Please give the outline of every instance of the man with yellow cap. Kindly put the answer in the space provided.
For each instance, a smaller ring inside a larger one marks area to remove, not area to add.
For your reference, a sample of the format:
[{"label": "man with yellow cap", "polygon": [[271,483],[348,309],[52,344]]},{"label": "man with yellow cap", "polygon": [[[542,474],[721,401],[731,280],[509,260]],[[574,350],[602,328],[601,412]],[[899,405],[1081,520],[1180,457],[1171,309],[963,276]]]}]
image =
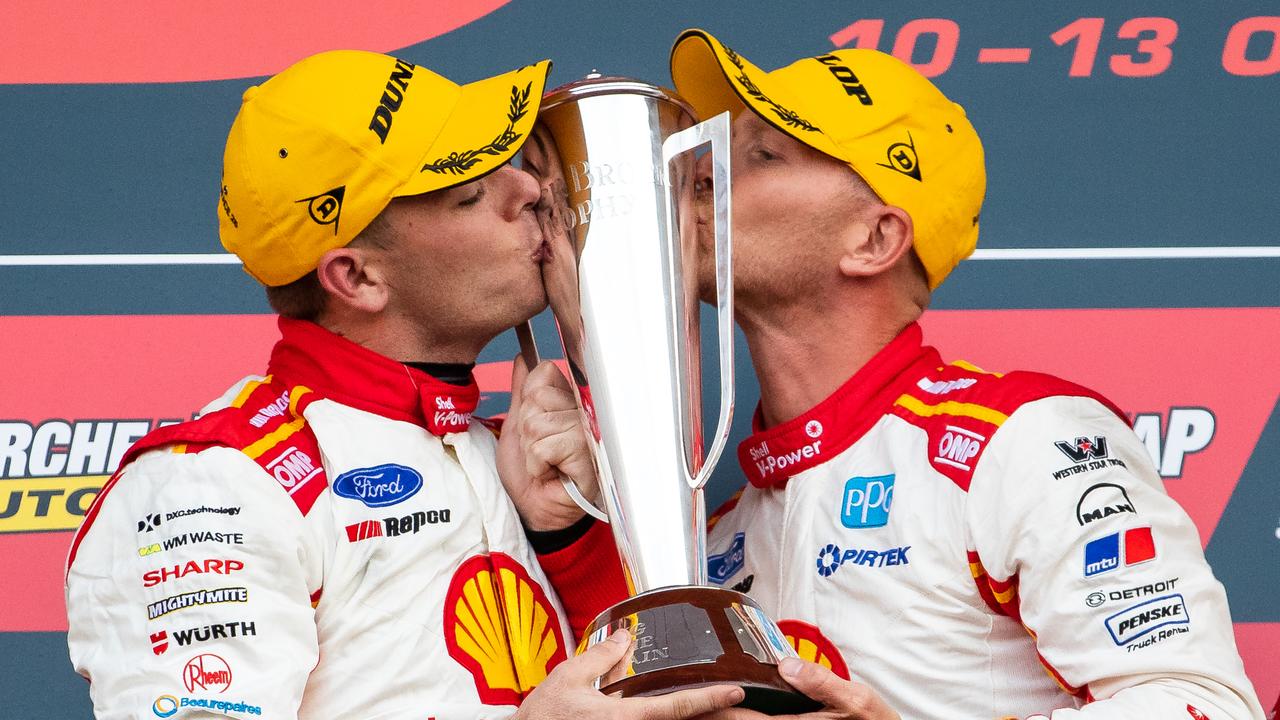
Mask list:
[{"label": "man with yellow cap", "polygon": [[[470,368],[486,342],[544,308],[536,182],[509,164],[533,125],[549,66],[545,61],[461,87],[409,61],[370,52],[332,51],[308,58],[246,92],[227,142],[217,208],[221,241],[266,288],[282,332],[264,374],[241,380],[191,422],[160,429],[133,446],[88,513],[67,560],[70,657],[90,686],[98,717],[443,718],[686,717],[731,704],[742,696],[736,688],[711,688],[671,698],[625,702],[600,695],[590,682],[627,652],[627,635],[552,672],[576,642],[498,474],[525,472],[518,427],[500,440],[472,415],[480,396]],[[556,465],[563,440],[542,446],[546,463]],[[527,382],[555,385],[552,374],[539,368]]]},{"label": "man with yellow cap", "polygon": [[[800,690],[827,706],[813,718],[1053,718],[1163,718],[1262,719],[1262,712],[1235,647],[1225,593],[1204,560],[1196,528],[1165,491],[1145,448],[1118,408],[1086,388],[1041,373],[989,372],[943,356],[924,342],[918,320],[935,289],[976,246],[985,182],[983,147],[964,110],[908,65],[880,52],[856,49],[830,51],[766,73],[703,30],[688,30],[677,39],[670,58],[674,84],[702,118],[731,111],[735,305],[762,391],[752,434],[738,449],[749,484],[710,520],[708,549],[712,581],[752,595],[776,620],[802,659],[784,659],[779,672]],[[573,613],[584,595],[562,592]],[[758,717],[746,710],[728,710],[717,717]],[[703,267],[703,288],[714,288],[712,269]],[[709,160],[704,157],[699,182],[709,183]]]},{"label": "man with yellow cap", "polygon": [[762,389],[752,435],[738,448],[748,486],[712,519],[708,553],[745,558],[715,579],[763,602],[809,663],[783,669],[801,688],[828,705],[827,717],[979,718],[1262,718],[1235,646],[1225,593],[1204,560],[1196,528],[1165,491],[1144,447],[1115,406],[1086,388],[1037,372],[987,372],[960,361],[948,362],[924,341],[917,321],[939,284],[976,246],[985,182],[983,147],[964,110],[908,65],[884,53],[858,49],[833,50],[766,73],[706,32],[691,29],[677,39],[670,62],[675,86],[703,117],[733,112],[732,184],[736,310]]}]

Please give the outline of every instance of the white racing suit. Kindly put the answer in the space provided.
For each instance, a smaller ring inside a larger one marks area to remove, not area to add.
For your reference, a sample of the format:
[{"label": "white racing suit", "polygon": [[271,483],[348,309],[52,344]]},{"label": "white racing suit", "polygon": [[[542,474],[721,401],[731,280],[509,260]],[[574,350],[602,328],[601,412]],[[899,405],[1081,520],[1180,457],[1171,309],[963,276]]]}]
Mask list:
[{"label": "white racing suit", "polygon": [[1050,717],[1054,720],[1121,718],[1252,720],[1264,717],[1235,647],[1225,591],[1205,562],[1195,526],[1167,495],[1146,451],[1117,409],[1087,389],[1037,373],[989,374],[965,364],[945,364],[912,324],[828,399],[798,418],[756,433],[739,447],[740,461],[751,483],[714,518],[709,541],[709,574],[714,582],[750,593],[778,621],[800,655],[869,685],[907,720]]},{"label": "white racing suit", "polygon": [[307,323],[281,320],[282,339],[273,351],[268,376],[243,380],[193,422],[160,430],[139,442],[91,508],[70,552],[66,587],[71,660],[88,680],[98,718],[264,717],[268,718],[461,719],[504,717],[565,656],[573,641],[495,471],[495,434],[470,416],[479,398],[477,386],[454,387]]}]

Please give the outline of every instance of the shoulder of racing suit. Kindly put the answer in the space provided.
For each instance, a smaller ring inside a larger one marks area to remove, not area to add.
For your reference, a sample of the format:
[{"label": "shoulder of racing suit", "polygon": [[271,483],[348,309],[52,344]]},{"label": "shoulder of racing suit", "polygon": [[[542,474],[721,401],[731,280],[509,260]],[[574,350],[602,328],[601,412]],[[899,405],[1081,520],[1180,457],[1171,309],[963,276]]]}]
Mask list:
[{"label": "shoulder of racing suit", "polygon": [[303,386],[290,386],[269,376],[263,378],[250,378],[234,387],[222,401],[214,401],[198,419],[155,429],[132,445],[123,457],[116,471],[99,492],[76,533],[67,561],[67,569],[71,567],[82,539],[93,525],[103,501],[117,484],[130,464],[148,452],[165,449],[175,453],[192,454],[216,447],[237,449],[258,464],[288,495],[302,515],[306,516],[328,484],[323,468],[318,440],[302,414],[306,406],[319,397]]},{"label": "shoulder of racing suit", "polygon": [[920,378],[895,401],[890,413],[922,429],[928,434],[930,462],[934,468],[967,492],[976,467],[993,436],[1017,409],[1028,403],[1052,397],[1085,397],[1094,399],[1127,423],[1124,413],[1103,396],[1087,388],[1049,374],[1025,371],[1002,373],[987,372],[959,360]]}]

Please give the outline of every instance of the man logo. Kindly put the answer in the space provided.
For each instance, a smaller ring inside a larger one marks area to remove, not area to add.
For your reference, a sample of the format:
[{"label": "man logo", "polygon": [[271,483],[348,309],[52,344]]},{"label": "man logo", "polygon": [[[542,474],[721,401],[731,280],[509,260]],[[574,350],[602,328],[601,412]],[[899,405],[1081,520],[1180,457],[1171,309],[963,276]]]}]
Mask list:
[{"label": "man logo", "polygon": [[1077,519],[1080,526],[1115,515],[1125,513],[1136,514],[1136,510],[1123,487],[1112,483],[1100,483],[1089,487],[1083,494],[1078,502],[1076,513]]},{"label": "man logo", "polygon": [[337,235],[343,199],[345,194],[345,184],[318,195],[297,200],[296,203],[308,203],[307,207],[310,218],[319,225],[334,225],[334,235]]},{"label": "man logo", "polygon": [[917,154],[912,136],[908,132],[908,141],[895,143],[889,147],[886,154],[889,163],[878,163],[879,166],[889,168],[921,182],[922,178]]}]

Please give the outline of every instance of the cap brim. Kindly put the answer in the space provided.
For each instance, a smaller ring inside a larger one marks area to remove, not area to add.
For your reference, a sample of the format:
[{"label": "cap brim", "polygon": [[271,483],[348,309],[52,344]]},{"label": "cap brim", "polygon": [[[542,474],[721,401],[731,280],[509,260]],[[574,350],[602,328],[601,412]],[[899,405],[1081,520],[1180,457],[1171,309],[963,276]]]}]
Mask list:
[{"label": "cap brim", "polygon": [[735,114],[744,105],[773,127],[823,153],[845,162],[850,161],[836,144],[829,139],[818,126],[806,119],[804,99],[791,94],[783,84],[772,81],[767,73],[702,29],[690,29],[682,32],[673,45],[670,61],[672,80],[677,90],[694,108],[700,119],[706,119],[726,111]]},{"label": "cap brim", "polygon": [[548,59],[516,70],[464,85],[452,112],[439,133],[424,154],[414,173],[394,195],[398,197],[421,194],[466,183],[492,172],[511,160],[523,145],[536,119],[551,63]]}]

